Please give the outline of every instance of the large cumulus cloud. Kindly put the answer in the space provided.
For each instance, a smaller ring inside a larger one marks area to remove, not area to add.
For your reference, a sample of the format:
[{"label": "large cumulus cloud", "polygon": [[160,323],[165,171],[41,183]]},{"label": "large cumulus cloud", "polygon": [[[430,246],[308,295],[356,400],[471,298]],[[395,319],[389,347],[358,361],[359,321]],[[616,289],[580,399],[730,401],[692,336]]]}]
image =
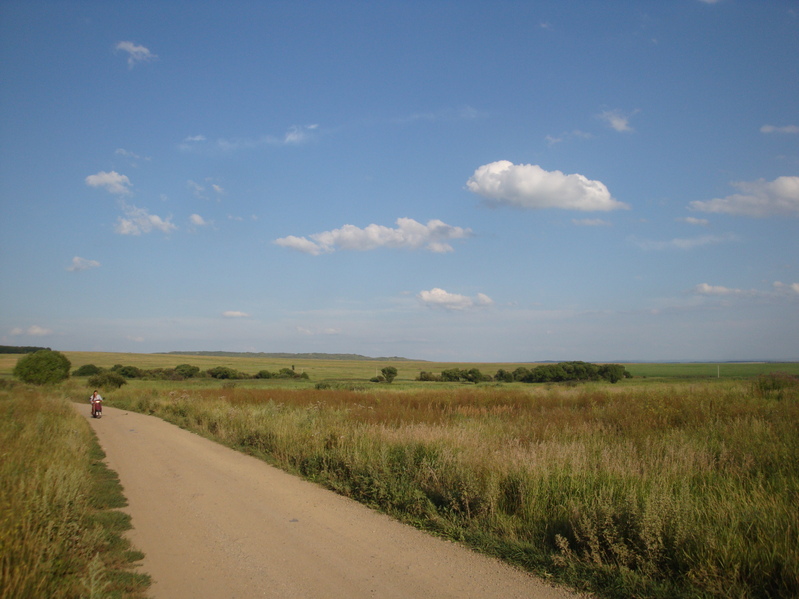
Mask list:
[{"label": "large cumulus cloud", "polygon": [[580,174],[571,174],[567,175],[560,171],[547,171],[538,165],[526,164],[515,165],[506,159],[480,166],[467,181],[467,189],[482,196],[492,204],[528,209],[556,208],[583,211],[607,211],[628,208],[626,204],[614,199],[605,185],[601,181],[591,180]]}]

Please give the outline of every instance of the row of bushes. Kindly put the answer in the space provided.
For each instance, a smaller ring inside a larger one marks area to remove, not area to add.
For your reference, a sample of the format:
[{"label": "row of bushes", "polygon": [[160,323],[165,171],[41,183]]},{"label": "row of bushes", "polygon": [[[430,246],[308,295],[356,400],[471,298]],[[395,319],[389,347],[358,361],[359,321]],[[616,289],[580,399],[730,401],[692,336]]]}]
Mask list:
[{"label": "row of bushes", "polygon": [[600,365],[579,361],[573,361],[538,366],[531,369],[520,367],[511,372],[504,369],[499,369],[494,376],[483,374],[478,368],[464,369],[455,368],[444,370],[439,374],[422,371],[417,380],[422,381],[429,381],[468,382],[474,383],[495,381],[500,382],[522,382],[529,383],[606,380],[614,384],[624,378],[633,378],[623,365],[617,364],[606,364]]},{"label": "row of bushes", "polygon": [[91,364],[86,364],[73,371],[72,376],[89,377],[88,385],[98,387],[121,387],[129,379],[156,380],[167,380],[178,381],[194,378],[211,378],[223,380],[260,379],[280,378],[287,379],[309,379],[307,373],[298,373],[289,368],[283,368],[276,372],[261,370],[257,374],[252,375],[224,366],[213,367],[203,371],[198,367],[188,364],[181,364],[173,368],[142,369],[135,366],[118,364],[108,369]]}]

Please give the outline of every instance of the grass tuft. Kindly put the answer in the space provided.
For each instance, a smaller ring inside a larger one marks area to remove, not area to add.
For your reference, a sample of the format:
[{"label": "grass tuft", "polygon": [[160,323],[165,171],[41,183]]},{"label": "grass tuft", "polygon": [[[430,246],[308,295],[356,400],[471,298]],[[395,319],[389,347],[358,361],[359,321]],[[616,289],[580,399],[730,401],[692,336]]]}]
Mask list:
[{"label": "grass tuft", "polygon": [[102,462],[103,455],[88,425],[63,398],[54,397],[52,389],[45,391],[14,384],[0,390],[0,446],[2,450],[0,467],[0,598],[34,597],[63,598],[142,598],[149,584],[149,577],[132,571],[132,564],[141,557],[130,552],[129,543],[121,534],[130,527],[130,516],[109,509],[125,504],[118,481]]}]

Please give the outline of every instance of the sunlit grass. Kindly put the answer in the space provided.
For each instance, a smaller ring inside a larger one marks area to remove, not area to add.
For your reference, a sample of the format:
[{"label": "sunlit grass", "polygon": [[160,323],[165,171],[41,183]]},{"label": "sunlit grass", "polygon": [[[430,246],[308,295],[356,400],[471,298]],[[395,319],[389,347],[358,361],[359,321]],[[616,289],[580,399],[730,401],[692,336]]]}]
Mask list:
[{"label": "sunlit grass", "polygon": [[499,386],[392,390],[387,386],[366,391],[238,388],[150,390],[125,388],[114,394],[111,404],[153,413],[261,457],[410,522],[474,546],[535,571],[598,589],[609,596],[793,597],[799,592],[799,389],[793,385],[777,399],[758,393],[753,381],[695,383],[503,387]]},{"label": "sunlit grass", "polygon": [[103,455],[88,425],[63,398],[53,396],[57,391],[51,388],[45,391],[6,383],[0,389],[0,540],[0,598],[142,597],[149,583],[147,576],[130,571],[130,564],[143,556],[131,550],[121,533],[130,528],[129,515],[108,509],[125,505],[118,480],[102,463]]}]

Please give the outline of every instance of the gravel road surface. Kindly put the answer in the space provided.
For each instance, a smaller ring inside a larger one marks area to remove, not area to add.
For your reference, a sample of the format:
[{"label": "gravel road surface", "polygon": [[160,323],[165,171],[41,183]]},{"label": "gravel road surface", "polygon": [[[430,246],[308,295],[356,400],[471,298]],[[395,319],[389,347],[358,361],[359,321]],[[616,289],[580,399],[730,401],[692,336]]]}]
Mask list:
[{"label": "gravel road surface", "polygon": [[400,523],[348,499],[151,416],[105,407],[102,419],[89,418],[89,404],[76,404],[76,408],[89,419],[107,456],[107,464],[120,476],[134,528],[128,535],[135,547],[146,553],[141,568],[153,577],[150,595],[156,599],[251,598],[390,599],[489,598],[565,599],[577,596],[503,564]]}]

